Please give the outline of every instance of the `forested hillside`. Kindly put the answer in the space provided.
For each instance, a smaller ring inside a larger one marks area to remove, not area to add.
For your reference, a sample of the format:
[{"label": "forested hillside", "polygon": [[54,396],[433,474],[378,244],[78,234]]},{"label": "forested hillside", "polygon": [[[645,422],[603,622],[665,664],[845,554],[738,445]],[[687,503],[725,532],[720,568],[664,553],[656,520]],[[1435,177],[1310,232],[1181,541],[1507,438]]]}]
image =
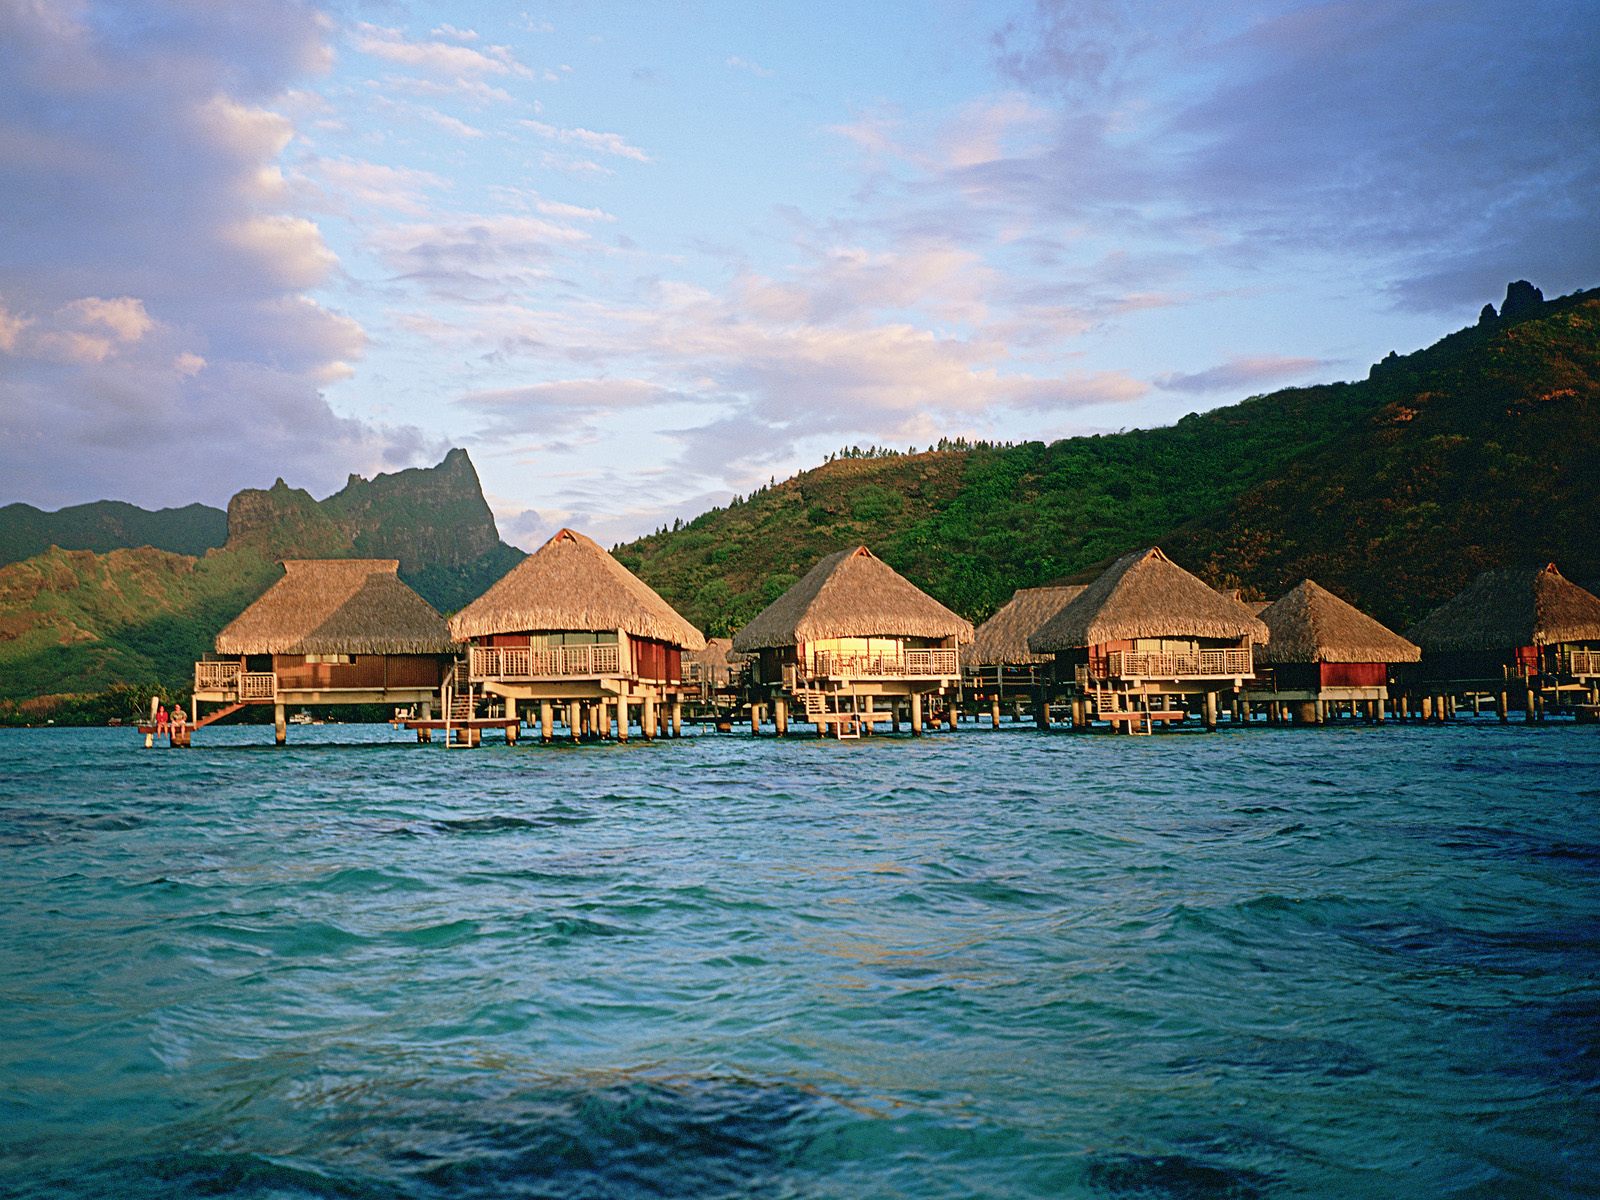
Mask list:
[{"label": "forested hillside", "polygon": [[861,541],[933,595],[979,621],[1016,589],[1083,574],[1130,549],[1155,542],[1214,581],[1271,597],[1309,574],[1391,623],[1404,625],[1489,564],[1546,558],[1578,580],[1600,576],[1600,479],[1600,292],[1589,291],[1546,303],[1523,284],[1510,290],[1505,310],[1414,354],[1385,358],[1364,381],[1289,389],[1183,419],[1172,427],[1058,441],[837,460],[619,549],[618,556],[710,634],[727,633],[747,620],[825,553]]}]

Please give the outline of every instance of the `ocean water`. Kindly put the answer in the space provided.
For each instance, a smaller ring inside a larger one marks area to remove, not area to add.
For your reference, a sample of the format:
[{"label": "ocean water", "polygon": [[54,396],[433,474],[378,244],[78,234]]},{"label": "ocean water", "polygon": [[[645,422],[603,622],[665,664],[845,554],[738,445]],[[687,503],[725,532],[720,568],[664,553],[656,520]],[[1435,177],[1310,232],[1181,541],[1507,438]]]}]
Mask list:
[{"label": "ocean water", "polygon": [[129,730],[0,731],[0,1195],[53,1197],[954,1197],[1576,1196],[1600,1194],[1600,729],[1472,726],[1230,731],[1134,739],[1010,729],[844,743],[712,735],[630,746],[420,747],[385,726],[294,728],[283,751],[262,727],[205,729],[193,751],[143,750]]}]

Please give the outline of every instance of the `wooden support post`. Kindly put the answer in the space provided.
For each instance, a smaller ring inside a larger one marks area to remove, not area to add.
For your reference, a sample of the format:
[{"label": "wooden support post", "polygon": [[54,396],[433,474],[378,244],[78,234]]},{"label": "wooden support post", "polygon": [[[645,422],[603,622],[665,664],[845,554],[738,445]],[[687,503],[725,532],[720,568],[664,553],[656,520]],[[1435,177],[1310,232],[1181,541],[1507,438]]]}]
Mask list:
[{"label": "wooden support post", "polygon": [[1509,721],[1509,696],[1508,691],[1503,689],[1499,693],[1497,699],[1497,712],[1499,720],[1503,723]]},{"label": "wooden support post", "polygon": [[900,730],[901,720],[901,702],[898,700],[890,700],[891,731],[897,734]]},{"label": "wooden support post", "polygon": [[759,735],[760,731],[761,713],[761,706],[753,700],[750,706],[750,728],[752,736]]},{"label": "wooden support post", "polygon": [[1433,703],[1431,696],[1425,695],[1421,697],[1420,703],[1421,709],[1420,713],[1421,721],[1425,723],[1431,720]]},{"label": "wooden support post", "polygon": [[675,697],[671,702],[670,713],[670,720],[671,736],[676,739],[682,737],[682,701]]},{"label": "wooden support post", "polygon": [[517,699],[511,697],[507,697],[504,702],[505,708],[505,717],[509,720],[517,721],[520,725],[517,703]]},{"label": "wooden support post", "polygon": [[651,740],[655,737],[657,728],[655,699],[653,691],[646,691],[641,698],[641,714],[640,721],[642,738],[647,741]]},{"label": "wooden support post", "polygon": [[538,720],[539,736],[542,743],[550,743],[554,737],[553,725],[554,716],[552,703],[547,700],[540,700],[538,711]]},{"label": "wooden support post", "polygon": [[782,697],[776,697],[773,704],[775,731],[778,736],[786,736],[788,732],[788,707],[787,700]]},{"label": "wooden support post", "polygon": [[910,697],[910,720],[913,736],[921,736],[923,727],[923,717],[922,694],[913,692]]},{"label": "wooden support post", "polygon": [[286,721],[285,706],[281,703],[276,703],[274,707],[274,724],[275,744],[281,746],[286,744]]},{"label": "wooden support post", "polygon": [[1218,697],[1215,691],[1209,690],[1204,693],[1204,712],[1203,719],[1205,728],[1209,731],[1216,731],[1218,724]]},{"label": "wooden support post", "polygon": [[1375,723],[1381,725],[1385,723],[1386,697],[1380,696],[1373,701],[1373,716]]},{"label": "wooden support post", "polygon": [[955,698],[951,697],[947,703],[946,718],[947,728],[953,732],[957,729],[959,712],[957,702]]},{"label": "wooden support post", "polygon": [[868,718],[860,724],[862,732],[870,736],[874,731],[874,724],[871,717],[875,710],[875,699],[870,694],[860,698],[861,710]]},{"label": "wooden support post", "polygon": [[576,740],[578,736],[578,723],[577,702],[569,701],[565,706],[564,720],[567,727],[568,737],[572,740]]},{"label": "wooden support post", "polygon": [[506,742],[513,745],[518,741],[520,729],[520,722],[516,723],[509,723],[504,727]]},{"label": "wooden support post", "polygon": [[1035,722],[1038,730],[1048,730],[1050,726],[1048,691],[1047,687],[1041,686],[1035,689],[1034,696]]},{"label": "wooden support post", "polygon": [[1001,719],[1001,701],[997,692],[991,702],[991,720],[992,726],[995,730],[999,730]]},{"label": "wooden support post", "polygon": [[1248,727],[1252,716],[1251,703],[1247,700],[1241,698],[1238,705],[1239,719],[1242,726]]}]

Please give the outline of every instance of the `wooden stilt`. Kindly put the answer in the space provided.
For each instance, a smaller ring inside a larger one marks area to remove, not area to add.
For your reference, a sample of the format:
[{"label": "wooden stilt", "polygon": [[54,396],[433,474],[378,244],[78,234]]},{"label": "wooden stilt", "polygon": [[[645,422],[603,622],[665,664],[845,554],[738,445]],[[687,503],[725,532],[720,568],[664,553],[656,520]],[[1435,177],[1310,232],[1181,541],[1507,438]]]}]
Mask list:
[{"label": "wooden stilt", "polygon": [[548,743],[553,740],[553,706],[549,700],[540,700],[538,710],[538,729],[541,742]]},{"label": "wooden stilt", "polygon": [[670,720],[671,736],[676,739],[682,737],[682,702],[675,697],[671,702],[670,711]]},{"label": "wooden stilt", "polygon": [[923,728],[923,710],[921,693],[912,693],[910,700],[910,717],[911,729],[914,736],[921,736]]},{"label": "wooden stilt", "polygon": [[618,696],[616,701],[618,726],[617,738],[619,742],[627,742],[629,738],[629,700],[625,692]]},{"label": "wooden stilt", "polygon": [[1040,730],[1048,730],[1050,726],[1050,720],[1048,702],[1048,690],[1042,686],[1035,689],[1034,698],[1035,726]]},{"label": "wooden stilt", "polygon": [[656,706],[653,692],[647,690],[642,696],[640,721],[642,738],[647,741],[651,740],[655,737],[657,728],[656,715]]},{"label": "wooden stilt", "polygon": [[1203,717],[1204,727],[1209,731],[1216,731],[1218,724],[1218,698],[1216,692],[1208,690],[1204,694],[1204,713]]},{"label": "wooden stilt", "polygon": [[285,706],[281,703],[276,703],[274,707],[274,730],[275,744],[281,746],[286,745],[286,721]]},{"label": "wooden stilt", "polygon": [[993,729],[998,730],[1000,726],[1001,718],[1001,701],[997,692],[991,702],[991,721]]},{"label": "wooden stilt", "polygon": [[954,697],[951,697],[948,702],[946,710],[946,723],[949,730],[954,731],[957,729],[958,721],[958,706]]},{"label": "wooden stilt", "polygon": [[788,704],[785,698],[780,697],[774,699],[774,719],[775,731],[778,736],[786,736],[788,732]]}]

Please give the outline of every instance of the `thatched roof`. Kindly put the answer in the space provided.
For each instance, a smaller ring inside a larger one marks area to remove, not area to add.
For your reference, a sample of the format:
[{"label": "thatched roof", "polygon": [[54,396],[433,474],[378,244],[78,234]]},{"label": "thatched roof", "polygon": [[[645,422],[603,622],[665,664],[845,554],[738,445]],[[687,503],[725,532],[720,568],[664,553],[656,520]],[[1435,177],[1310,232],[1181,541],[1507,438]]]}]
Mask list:
[{"label": "thatched roof", "polygon": [[715,682],[724,683],[749,659],[749,655],[733,651],[732,639],[724,637],[707,638],[704,649],[684,654],[685,665],[691,662],[699,663],[702,667],[705,677]]},{"label": "thatched roof", "polygon": [[1018,589],[1010,600],[977,628],[972,646],[963,649],[963,661],[965,665],[986,666],[1039,663],[1049,661],[1052,656],[1029,651],[1027,638],[1085,590],[1085,585],[1060,586]]},{"label": "thatched roof", "polygon": [[501,633],[541,631],[591,631],[620,630],[632,636],[659,640],[694,651],[706,645],[700,632],[593,540],[570,529],[562,529],[481,595],[454,615],[449,622],[451,635],[459,641]]},{"label": "thatched roof", "polygon": [[335,559],[331,560],[286,560],[285,575],[216,636],[215,647],[219,654],[449,654],[455,650],[442,616],[398,577],[396,559]]},{"label": "thatched roof", "polygon": [[1483,572],[1466,589],[1414,625],[1406,634],[1427,652],[1475,650],[1504,650],[1519,646],[1556,644],[1562,642],[1600,640],[1600,598],[1567,580],[1551,564],[1541,568],[1508,568]]},{"label": "thatched roof", "polygon": [[734,649],[744,652],[837,637],[897,637],[954,638],[967,643],[974,637],[971,624],[911,584],[862,545],[821,559],[806,575],[734,635]]},{"label": "thatched roof", "polygon": [[1265,663],[1395,663],[1420,661],[1420,648],[1309,579],[1304,581],[1258,614],[1270,631],[1270,640],[1258,656]]},{"label": "thatched roof", "polygon": [[1196,577],[1171,562],[1158,547],[1131,553],[1117,560],[1076,598],[1027,639],[1030,650],[1040,654],[1140,637],[1195,637],[1225,639],[1248,637],[1257,644],[1267,642],[1268,628],[1239,602],[1212,589]]}]

